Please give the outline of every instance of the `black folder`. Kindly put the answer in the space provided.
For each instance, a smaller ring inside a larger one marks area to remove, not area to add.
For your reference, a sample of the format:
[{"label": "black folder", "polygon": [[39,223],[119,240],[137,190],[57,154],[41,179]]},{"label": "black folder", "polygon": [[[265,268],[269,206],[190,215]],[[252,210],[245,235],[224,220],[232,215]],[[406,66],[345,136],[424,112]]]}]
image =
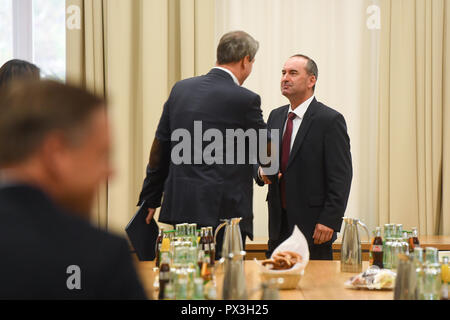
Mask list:
[{"label": "black folder", "polygon": [[158,226],[154,219],[152,219],[150,224],[146,224],[146,218],[148,214],[148,210],[146,207],[144,202],[138,210],[125,229],[129,239],[140,261],[153,261],[156,256],[155,248],[156,250],[156,241],[158,236],[159,230]]}]

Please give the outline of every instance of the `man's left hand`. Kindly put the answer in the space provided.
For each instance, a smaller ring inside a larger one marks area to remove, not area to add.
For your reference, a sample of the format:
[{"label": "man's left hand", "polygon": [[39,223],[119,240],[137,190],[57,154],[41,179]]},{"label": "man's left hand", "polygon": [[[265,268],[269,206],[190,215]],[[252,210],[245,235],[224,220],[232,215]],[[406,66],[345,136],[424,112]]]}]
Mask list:
[{"label": "man's left hand", "polygon": [[316,224],[316,225],[313,236],[314,242],[314,244],[322,244],[331,240],[333,235],[334,230],[324,225],[320,224]]}]

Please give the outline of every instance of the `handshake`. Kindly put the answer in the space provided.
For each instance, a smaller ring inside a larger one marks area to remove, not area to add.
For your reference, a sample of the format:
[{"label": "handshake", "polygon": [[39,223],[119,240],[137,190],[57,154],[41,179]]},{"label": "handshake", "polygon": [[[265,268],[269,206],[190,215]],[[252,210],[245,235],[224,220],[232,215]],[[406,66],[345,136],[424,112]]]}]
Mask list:
[{"label": "handshake", "polygon": [[271,184],[276,181],[276,179],[277,177],[279,181],[282,177],[282,173],[280,172],[279,171],[278,176],[274,175],[267,175],[264,173],[264,169],[261,167],[259,167],[258,171],[258,175],[259,179],[263,181],[265,185],[266,184]]}]

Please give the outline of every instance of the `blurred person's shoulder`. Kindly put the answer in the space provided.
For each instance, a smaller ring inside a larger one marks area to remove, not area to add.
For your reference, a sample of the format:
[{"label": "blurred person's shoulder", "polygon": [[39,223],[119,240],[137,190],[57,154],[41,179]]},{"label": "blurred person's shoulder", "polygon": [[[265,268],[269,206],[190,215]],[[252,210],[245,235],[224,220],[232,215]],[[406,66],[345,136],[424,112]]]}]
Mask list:
[{"label": "blurred person's shoulder", "polygon": [[[94,227],[91,223],[61,208],[42,190],[28,186],[18,185],[0,189],[0,252],[10,258],[0,266],[0,278],[3,282],[0,297],[22,298],[37,297],[43,298],[84,299],[120,298],[125,299],[133,298],[138,299],[144,298],[142,287],[139,282],[132,262],[129,245],[125,239]],[[65,286],[69,271],[80,269],[82,285],[81,290],[68,290]],[[1,276],[8,274],[7,279]]]}]

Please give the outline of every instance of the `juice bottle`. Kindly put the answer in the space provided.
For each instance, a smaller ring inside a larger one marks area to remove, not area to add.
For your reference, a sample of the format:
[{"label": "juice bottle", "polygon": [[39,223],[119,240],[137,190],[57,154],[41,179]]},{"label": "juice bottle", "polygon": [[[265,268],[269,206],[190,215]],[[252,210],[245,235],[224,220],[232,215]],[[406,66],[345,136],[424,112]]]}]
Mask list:
[{"label": "juice bottle", "polygon": [[441,266],[442,289],[441,294],[441,300],[448,300],[449,298],[449,293],[450,273],[449,258],[446,256],[444,256],[442,265]]}]

